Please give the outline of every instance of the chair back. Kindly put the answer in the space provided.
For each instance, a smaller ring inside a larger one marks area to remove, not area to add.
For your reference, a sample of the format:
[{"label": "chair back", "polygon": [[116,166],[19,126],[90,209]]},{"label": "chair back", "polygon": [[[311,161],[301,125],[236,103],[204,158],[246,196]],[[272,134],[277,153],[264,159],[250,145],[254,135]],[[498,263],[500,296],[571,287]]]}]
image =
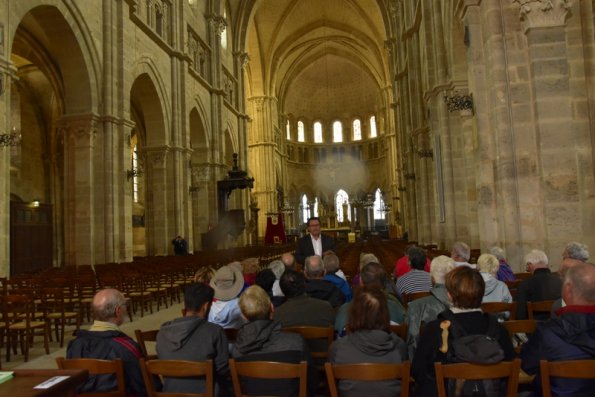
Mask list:
[{"label": "chair back", "polygon": [[487,380],[492,379],[507,378],[507,397],[517,397],[518,380],[521,362],[519,358],[509,362],[505,361],[495,364],[479,364],[465,363],[447,364],[435,363],[436,382],[437,382],[438,397],[447,397],[447,394],[444,379],[451,379],[474,380]]},{"label": "chair back", "polygon": [[527,302],[527,310],[529,319],[534,319],[534,315],[536,312],[543,313],[550,313],[552,306],[555,301],[553,300],[545,300],[543,301]]},{"label": "chair back", "polygon": [[[146,360],[141,357],[140,362],[141,369],[147,390],[148,397],[166,396],[173,397],[187,397],[198,396],[211,397],[214,395],[213,374],[213,365],[212,360],[207,360],[202,362],[182,360]],[[205,377],[205,393],[197,393],[162,392],[157,389],[154,382],[155,376],[162,378],[168,377],[183,378]]]},{"label": "chair back", "polygon": [[395,380],[401,380],[401,388],[400,397],[409,397],[410,371],[410,363],[407,361],[399,364],[371,363],[345,364],[337,364],[325,363],[325,369],[331,397],[339,397],[336,382],[337,380],[372,381]]},{"label": "chair back", "polygon": [[237,328],[225,328],[224,331],[226,335],[228,342],[232,343],[236,340],[239,329]]},{"label": "chair back", "polygon": [[540,360],[540,368],[542,392],[543,397],[552,397],[551,391],[550,378],[551,376],[556,377],[580,379],[595,379],[595,360],[590,360],[585,360],[558,361],[552,362],[544,360]]},{"label": "chair back", "polygon": [[486,302],[481,304],[481,308],[483,312],[496,314],[499,313],[508,312],[509,314],[508,319],[513,320],[516,318],[516,314],[517,304],[516,302]]},{"label": "chair back", "polygon": [[297,326],[293,327],[286,327],[282,329],[285,332],[291,332],[300,334],[307,342],[315,340],[319,340],[324,341],[326,345],[326,349],[323,351],[311,351],[311,356],[315,359],[317,358],[324,359],[328,358],[328,350],[333,342],[334,338],[334,327],[332,326],[327,327],[305,326]]},{"label": "chair back", "polygon": [[391,324],[390,326],[391,332],[395,333],[398,336],[404,341],[408,340],[407,339],[408,327],[407,323],[402,323],[404,324],[395,325]]},{"label": "chair back", "polygon": [[403,303],[405,307],[406,309],[408,305],[408,304],[414,300],[429,296],[432,294],[428,291],[421,291],[423,292],[418,292],[406,294],[403,294]]},{"label": "chair back", "polygon": [[115,375],[117,383],[117,389],[114,391],[77,393],[77,396],[84,397],[126,397],[126,388],[123,363],[120,359],[110,360],[105,360],[85,358],[75,359],[66,359],[63,357],[56,357],[56,363],[60,369],[85,369],[89,371],[89,375],[107,375],[111,374]]},{"label": "chair back", "polygon": [[146,346],[146,342],[156,342],[156,338],[159,330],[155,330],[141,331],[140,329],[136,329],[135,332],[136,339],[142,354],[142,356],[148,360],[152,360],[157,358],[157,354],[148,354]]},{"label": "chair back", "polygon": [[254,361],[238,362],[234,359],[230,359],[229,364],[235,396],[238,397],[248,396],[242,392],[242,385],[240,379],[242,377],[247,377],[259,379],[299,379],[299,397],[307,397],[307,362],[303,361],[298,364],[276,362],[264,361]]}]

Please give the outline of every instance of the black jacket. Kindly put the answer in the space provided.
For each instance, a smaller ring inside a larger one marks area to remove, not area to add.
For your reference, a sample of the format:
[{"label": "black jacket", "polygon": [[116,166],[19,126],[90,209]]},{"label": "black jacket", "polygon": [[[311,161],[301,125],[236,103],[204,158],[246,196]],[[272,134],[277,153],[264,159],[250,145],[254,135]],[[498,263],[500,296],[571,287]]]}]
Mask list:
[{"label": "black jacket", "polygon": [[[424,333],[420,336],[419,343],[412,361],[411,372],[416,384],[415,396],[428,397],[437,395],[434,365],[434,362],[438,362],[447,363],[446,354],[442,353],[438,350],[441,345],[441,332],[440,324],[445,318],[444,312],[439,314],[437,319],[428,323],[425,327]],[[489,323],[488,314],[477,311],[454,314],[454,317],[459,325],[470,335],[475,334],[487,334]],[[508,334],[506,330],[499,324],[496,338],[500,345],[504,353],[504,360],[509,361],[515,359],[515,352]]]},{"label": "black jacket", "polygon": [[[295,253],[295,257],[297,262],[303,265],[305,264],[305,259],[310,256],[315,255],[314,249],[311,238],[310,234],[308,234],[297,241],[297,245]],[[330,250],[335,250],[335,243],[334,239],[321,233],[320,237],[322,244],[322,251],[323,253]]]},{"label": "black jacket", "polygon": [[[125,334],[118,331],[97,331],[79,330],[76,334],[76,338],[69,343],[67,350],[67,358],[89,358],[109,360],[121,359],[124,367],[126,386],[126,392],[127,396],[132,396],[143,397],[147,395],[144,382],[140,368],[139,360],[142,356],[137,343]],[[117,386],[115,375],[111,374],[109,375],[100,375],[90,376],[86,383],[76,390],[78,393],[87,392],[101,392],[115,390]]]},{"label": "black jacket", "polygon": [[[555,300],[560,298],[561,294],[562,281],[559,275],[551,273],[550,269],[546,268],[539,268],[534,271],[533,276],[521,282],[517,288],[517,319],[527,319],[527,302],[532,302],[546,300]],[[550,317],[550,313],[538,313],[535,317],[536,320],[546,320]]]},{"label": "black jacket", "polygon": [[333,308],[341,306],[345,301],[345,297],[341,291],[331,282],[327,280],[323,279],[306,279],[306,287],[305,291],[308,296],[314,298],[324,300],[330,303]]}]

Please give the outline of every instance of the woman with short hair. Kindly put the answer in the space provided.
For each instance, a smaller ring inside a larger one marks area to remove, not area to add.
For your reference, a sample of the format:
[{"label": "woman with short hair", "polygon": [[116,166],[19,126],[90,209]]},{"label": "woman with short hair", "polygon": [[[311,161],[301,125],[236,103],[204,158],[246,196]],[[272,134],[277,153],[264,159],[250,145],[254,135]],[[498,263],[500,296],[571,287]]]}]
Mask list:
[{"label": "woman with short hair", "polygon": [[442,333],[441,324],[447,320],[451,322],[449,330],[448,348],[452,349],[453,342],[452,335],[453,328],[461,329],[467,335],[487,335],[490,329],[494,330],[493,337],[498,343],[502,351],[503,360],[507,361],[515,359],[515,352],[507,332],[492,315],[482,312],[480,308],[485,288],[485,283],[480,273],[475,270],[462,265],[447,273],[445,279],[445,285],[452,307],[439,314],[437,319],[428,323],[421,337],[414,357],[412,361],[411,373],[415,380],[416,387],[414,395],[426,397],[437,395],[434,365],[435,362],[449,363],[453,351],[444,353],[439,350],[442,344]]}]

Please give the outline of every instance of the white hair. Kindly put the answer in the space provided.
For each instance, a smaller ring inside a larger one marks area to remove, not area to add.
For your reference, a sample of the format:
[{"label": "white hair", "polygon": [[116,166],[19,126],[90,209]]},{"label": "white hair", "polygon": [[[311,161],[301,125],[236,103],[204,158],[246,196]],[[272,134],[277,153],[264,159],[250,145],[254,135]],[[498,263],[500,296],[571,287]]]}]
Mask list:
[{"label": "white hair", "polygon": [[477,265],[477,269],[481,272],[488,273],[494,276],[497,274],[499,267],[499,262],[496,256],[489,254],[483,254],[478,258]]},{"label": "white hair", "polygon": [[453,259],[445,255],[441,255],[436,257],[431,261],[430,274],[434,280],[435,284],[444,284],[446,274],[455,268],[455,263]]},{"label": "white hair", "polygon": [[505,252],[501,247],[495,246],[493,246],[488,249],[488,253],[494,256],[499,260],[505,260]]},{"label": "white hair", "polygon": [[285,264],[280,260],[274,260],[268,265],[268,269],[272,270],[275,275],[276,279],[279,280],[284,272],[285,272]]},{"label": "white hair", "polygon": [[460,257],[466,261],[470,260],[470,248],[466,243],[462,242],[455,242],[453,246],[452,251],[453,252]]},{"label": "white hair", "polygon": [[584,262],[588,261],[589,257],[589,252],[586,245],[578,242],[569,242],[566,246],[562,257],[567,257],[573,259],[579,260]]},{"label": "white hair", "polygon": [[535,249],[533,249],[533,250],[526,254],[525,257],[525,261],[526,263],[530,263],[536,265],[541,265],[541,267],[547,267],[549,263],[547,255],[543,251]]}]

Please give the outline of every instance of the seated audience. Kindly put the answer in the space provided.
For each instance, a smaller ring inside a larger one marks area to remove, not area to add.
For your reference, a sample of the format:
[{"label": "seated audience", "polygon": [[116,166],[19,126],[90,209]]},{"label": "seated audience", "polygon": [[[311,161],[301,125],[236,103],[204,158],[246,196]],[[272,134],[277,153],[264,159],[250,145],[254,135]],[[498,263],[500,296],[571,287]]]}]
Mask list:
[{"label": "seated audience", "polygon": [[273,286],[276,280],[275,275],[271,269],[262,269],[256,276],[255,285],[259,286],[265,290],[269,296],[275,308],[279,307],[285,300],[285,296],[274,296],[273,291]]},{"label": "seated audience", "polygon": [[[381,289],[373,287],[363,286],[356,291],[354,300],[350,304],[347,328],[348,332],[346,336],[334,342],[329,351],[329,361],[334,364],[369,363],[400,363],[405,355],[405,343],[397,336],[390,331],[390,324],[388,307],[386,298]],[[342,397],[357,396],[394,396],[400,393],[400,384],[398,380],[379,381],[375,382],[361,381],[340,380],[338,386],[340,393]]]},{"label": "seated audience", "polygon": [[[372,262],[379,263],[381,262],[378,259],[374,254],[370,253],[361,253],[360,255],[359,268],[360,272],[363,267],[367,264]],[[360,285],[360,274],[358,273],[353,277],[352,281],[352,285],[354,288]]]},{"label": "seated audience", "polygon": [[337,255],[333,253],[329,253],[324,255],[323,262],[325,275],[324,276],[324,280],[330,281],[332,283],[342,292],[345,297],[345,301],[348,302],[353,298],[351,288],[345,279],[345,276],[341,277],[338,273],[340,270],[340,263],[339,259]]},{"label": "seated audience", "polygon": [[214,300],[208,315],[208,321],[218,325],[224,328],[240,328],[245,322],[241,314],[239,306],[239,296],[244,286],[244,278],[242,272],[238,266],[234,263],[223,266],[217,270],[209,285],[214,289]]},{"label": "seated audience", "polygon": [[287,269],[296,270],[298,270],[297,267],[296,260],[294,256],[291,252],[282,253],[281,260]]},{"label": "seated audience", "polygon": [[507,285],[495,277],[500,266],[498,259],[494,255],[488,254],[483,254],[478,258],[477,269],[484,279],[485,285],[485,289],[484,296],[481,303],[490,302],[504,302],[509,303],[513,300]]},{"label": "seated audience", "polygon": [[311,297],[327,301],[334,307],[337,307],[344,303],[345,297],[341,291],[332,283],[324,279],[324,268],[321,256],[314,255],[306,258],[305,263],[305,269],[304,273],[306,277],[306,294]]},{"label": "seated audience", "polygon": [[402,300],[405,294],[430,291],[431,287],[431,278],[429,273],[423,270],[426,262],[426,255],[424,250],[418,247],[413,247],[408,250],[409,256],[409,263],[412,268],[413,269],[397,279],[396,286],[399,296]]},{"label": "seated audience", "polygon": [[439,314],[450,307],[446,288],[444,284],[446,274],[455,268],[454,261],[449,257],[442,255],[432,260],[430,273],[433,285],[429,296],[417,299],[409,303],[406,313],[405,321],[408,325],[408,334],[407,338],[408,352],[408,357],[413,358],[417,347],[422,323],[426,324],[436,319]]},{"label": "seated audience", "polygon": [[255,281],[256,275],[260,269],[260,263],[258,258],[245,258],[241,263],[241,267],[243,274],[244,282],[247,286],[254,285]]},{"label": "seated audience", "polygon": [[488,253],[494,255],[498,259],[499,263],[499,268],[497,272],[496,278],[501,281],[505,282],[506,281],[512,281],[517,280],[513,270],[507,262],[505,257],[505,253],[503,249],[497,246],[492,246],[488,251]]},{"label": "seated audience", "polygon": [[470,247],[466,243],[462,242],[455,242],[452,248],[451,254],[451,258],[455,261],[455,267],[466,266],[475,269],[476,265],[468,263],[471,255]]},{"label": "seated audience", "polygon": [[274,273],[275,277],[275,281],[273,285],[272,290],[273,296],[283,296],[282,292],[279,285],[279,281],[283,273],[285,272],[286,268],[285,264],[280,260],[273,260],[267,267]]},{"label": "seated audience", "polygon": [[[361,287],[373,288],[383,292],[388,307],[390,322],[394,324],[401,324],[404,320],[405,310],[398,299],[393,295],[388,293],[385,289],[387,278],[386,272],[383,266],[378,263],[370,262],[363,267],[360,273],[361,277],[360,282]],[[335,329],[338,335],[343,336],[345,332],[345,328],[348,322],[348,315],[351,305],[350,301],[342,305],[337,312],[335,323]]]},{"label": "seated audience", "polygon": [[[515,356],[514,348],[506,330],[501,326],[493,316],[482,313],[480,308],[485,286],[483,279],[478,272],[466,266],[460,266],[447,273],[445,279],[445,284],[452,307],[438,315],[437,319],[428,323],[425,327],[425,331],[421,336],[412,363],[411,372],[416,384],[415,395],[426,397],[437,395],[434,365],[435,362],[449,363],[447,354],[440,351],[442,336],[441,322],[447,320],[451,322],[450,327],[456,326],[462,328],[467,335],[486,335],[491,327],[495,327],[495,337],[502,350],[504,360],[512,360]],[[449,349],[453,346],[450,338],[448,342]]]},{"label": "seated audience", "polygon": [[[517,319],[526,319],[528,315],[527,312],[527,302],[550,300],[556,300],[560,298],[562,282],[559,276],[550,272],[547,255],[541,250],[533,250],[525,256],[527,271],[532,272],[532,277],[524,280],[517,286]],[[551,316],[546,313],[538,313],[534,316],[536,320],[545,320]]]},{"label": "seated audience", "polygon": [[[536,332],[531,335],[528,342],[524,344],[521,351],[522,368],[528,375],[536,375],[533,384],[536,397],[541,395],[541,380],[539,376],[539,360],[558,361],[588,359],[595,360],[595,266],[587,263],[574,266],[566,271],[562,289],[562,296],[567,305],[557,311],[557,317],[538,325]],[[552,396],[592,396],[595,392],[595,380],[560,378],[555,378],[550,379]]]},{"label": "seated audience", "polygon": [[[92,301],[92,307],[94,314],[94,321],[89,330],[77,330],[75,339],[70,342],[67,349],[67,359],[88,358],[108,360],[121,359],[123,363],[126,386],[126,395],[141,397],[147,395],[145,386],[139,364],[139,359],[142,355],[136,342],[120,330],[119,326],[124,322],[126,311],[126,300],[122,293],[114,289],[105,289],[97,292]],[[109,375],[93,375],[76,391],[80,393],[103,392],[117,389],[117,381],[114,374]]]},{"label": "seated audience", "polygon": [[[307,361],[312,365],[312,360],[305,341],[301,335],[282,331],[282,326],[280,322],[273,320],[273,307],[269,298],[265,291],[258,286],[251,286],[240,296],[239,303],[243,317],[248,321],[238,332],[236,340],[231,352],[232,356],[241,361],[266,361],[289,362],[297,363],[301,361]],[[277,395],[288,396],[297,394],[296,383],[284,381],[252,380],[244,383],[248,395]],[[308,382],[311,388],[315,388],[317,384],[316,370],[308,372]],[[309,372],[313,372],[312,377]]]},{"label": "seated audience", "polygon": [[[409,256],[408,251],[412,248],[416,248],[415,244],[408,246],[404,256],[398,259],[395,265],[394,274],[395,280],[407,273],[411,270],[411,266],[409,264]],[[431,263],[429,258],[427,258],[426,263],[424,267],[424,271],[430,272]]]},{"label": "seated audience", "polygon": [[[184,299],[183,317],[165,323],[161,326],[157,337],[156,348],[159,359],[174,360],[203,361],[212,359],[216,384],[224,391],[229,386],[228,347],[228,342],[222,327],[207,321],[207,317],[214,297],[214,290],[208,285],[201,283],[194,283],[185,288]],[[205,392],[204,380],[200,378],[182,378],[164,377],[163,392],[176,392],[180,393]]]}]

